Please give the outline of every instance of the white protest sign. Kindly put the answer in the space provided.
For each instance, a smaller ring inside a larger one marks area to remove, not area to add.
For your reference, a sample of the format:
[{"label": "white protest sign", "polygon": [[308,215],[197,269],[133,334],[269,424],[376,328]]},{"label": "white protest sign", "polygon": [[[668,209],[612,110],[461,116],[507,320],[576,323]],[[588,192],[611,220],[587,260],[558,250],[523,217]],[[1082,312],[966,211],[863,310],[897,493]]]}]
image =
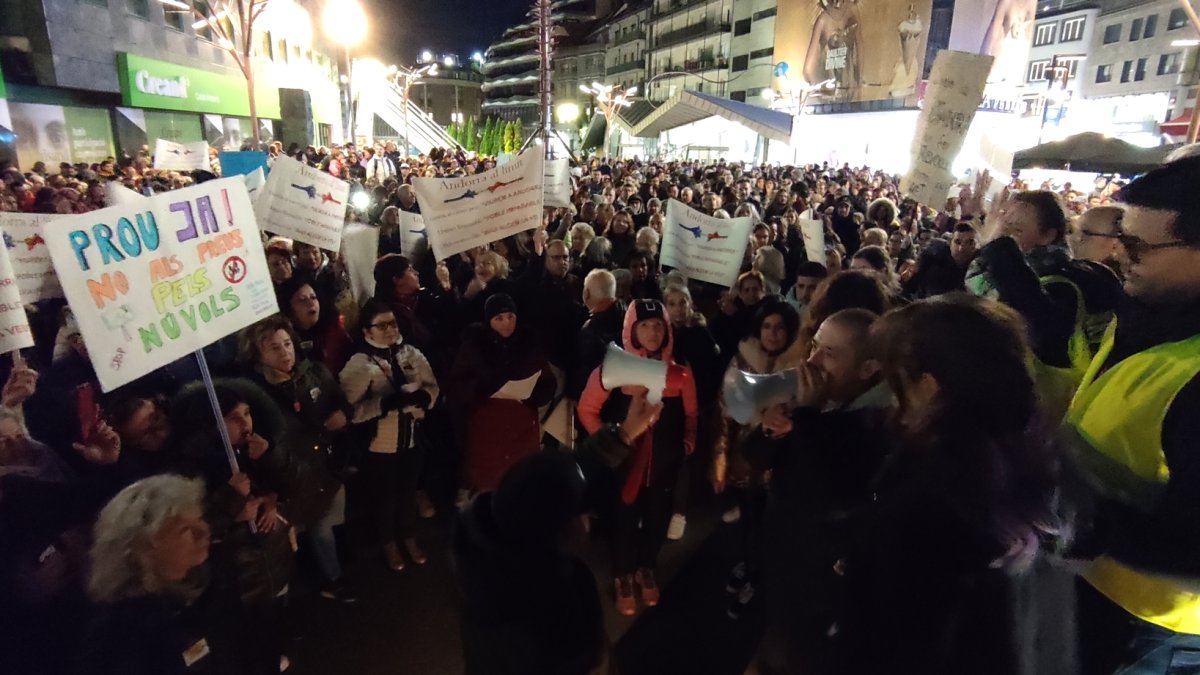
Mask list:
[{"label": "white protest sign", "polygon": [[565,208],[569,206],[572,192],[572,185],[568,158],[560,159],[546,159],[544,167],[544,207]]},{"label": "white protest sign", "polygon": [[679,270],[689,278],[708,282],[731,288],[735,283],[744,258],[754,220],[750,218],[722,219],[707,216],[674,199],[670,199],[667,205],[663,228],[661,263]]},{"label": "white protest sign", "polygon": [[107,206],[138,203],[146,197],[128,188],[116,181],[109,181],[105,183],[105,202]]},{"label": "white protest sign", "polygon": [[806,255],[809,261],[824,265],[828,264],[825,249],[825,235],[824,224],[822,220],[802,217],[798,221],[800,230],[804,243]]},{"label": "white protest sign", "polygon": [[419,214],[400,211],[399,220],[401,247],[402,253],[411,258],[419,244],[428,236],[423,216]]},{"label": "white protest sign", "polygon": [[22,302],[29,304],[45,299],[63,297],[63,291],[53,267],[49,252],[42,234],[43,224],[63,218],[58,214],[0,213],[0,228]]},{"label": "white protest sign", "polygon": [[375,284],[373,273],[379,250],[379,228],[358,223],[348,223],[344,229],[341,244],[352,293],[356,302],[360,305],[373,296]]},{"label": "white protest sign", "polygon": [[979,138],[979,154],[985,168],[989,170],[991,179],[987,191],[988,197],[993,197],[1010,183],[1014,158],[1014,152],[985,129]]},{"label": "white protest sign", "polygon": [[178,143],[160,138],[156,142],[154,161],[154,169],[182,171],[201,170],[212,171],[209,161],[208,142],[202,141],[191,143]]},{"label": "white protest sign", "polygon": [[243,178],[252,204],[256,203],[265,186],[266,178],[263,168],[259,167],[252,172],[244,175]]},{"label": "white protest sign", "polygon": [[901,182],[901,191],[919,202],[939,209],[944,204],[948,191],[957,183],[951,169],[954,161],[961,149],[976,111],[983,99],[984,87],[994,59],[990,56],[941,49],[937,54],[930,76],[911,149],[911,167]]},{"label": "white protest sign", "polygon": [[117,206],[76,216],[64,216],[42,231],[66,296],[86,342],[89,355],[103,389],[108,392],[278,311],[257,226],[242,177],[232,177],[150,197],[137,204]]},{"label": "white protest sign", "polygon": [[536,228],[541,224],[544,194],[542,184],[544,156],[535,148],[514,158],[504,166],[480,174],[459,178],[419,178],[412,181],[420,204],[429,242],[437,259],[441,260],[478,246],[482,246],[522,231]]},{"label": "white protest sign", "polygon": [[344,224],[349,192],[349,184],[326,173],[287,157],[278,157],[274,164],[254,208],[260,228],[271,233],[301,241],[326,250],[338,250]]},{"label": "white protest sign", "polygon": [[7,247],[0,247],[0,352],[8,352],[34,346],[34,341],[18,289],[18,284],[8,254]]}]

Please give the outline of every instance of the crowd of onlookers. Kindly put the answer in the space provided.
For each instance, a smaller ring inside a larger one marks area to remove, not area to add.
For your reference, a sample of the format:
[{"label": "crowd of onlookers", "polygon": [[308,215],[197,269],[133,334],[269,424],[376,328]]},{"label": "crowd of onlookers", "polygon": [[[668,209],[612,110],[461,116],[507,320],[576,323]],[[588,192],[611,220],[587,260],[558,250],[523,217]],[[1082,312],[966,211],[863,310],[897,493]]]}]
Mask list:
[{"label": "crowd of onlookers", "polygon": [[[0,399],[0,583],[7,608],[2,653],[15,672],[164,673],[267,673],[287,667],[288,594],[310,592],[347,604],[365,592],[343,568],[348,548],[374,548],[372,560],[398,573],[429,560],[418,537],[418,520],[456,509],[453,549],[460,589],[464,659],[470,673],[590,673],[610,667],[600,602],[629,617],[661,601],[658,558],[664,543],[684,537],[697,490],[713,490],[725,520],[741,533],[740,563],[730,571],[728,616],[737,621],[758,601],[766,608],[766,632],[756,659],[763,672],[1053,672],[1038,665],[1061,656],[1071,627],[1042,628],[1045,647],[1022,635],[1048,607],[1014,602],[1014,579],[1034,574],[1077,526],[1061,508],[1062,458],[1051,439],[1122,301],[1122,278],[1153,252],[1128,237],[1110,184],[1086,195],[1010,184],[996,195],[985,173],[936,206],[917,203],[900,193],[898,177],[865,168],[591,159],[575,167],[570,208],[546,209],[543,226],[440,261],[427,246],[402,250],[399,213],[420,212],[412,177],[470,175],[493,167],[492,160],[446,149],[406,158],[391,142],[364,149],[270,146],[268,161],[287,155],[349,181],[366,195],[346,218],[378,229],[371,291],[351,290],[351,256],[274,236],[263,243],[280,313],[205,348],[222,420],[216,419],[192,358],[102,395],[80,330],[61,299],[28,307],[37,346],[10,365]],[[92,166],[4,170],[0,209],[65,214],[103,208],[109,181],[146,195],[201,182],[221,172],[160,172],[146,153]],[[658,262],[668,199],[713,217],[754,219],[740,275],[732,289],[688,279]],[[607,386],[601,367],[610,344],[667,367],[665,390]],[[611,547],[613,582],[603,593],[568,543],[591,525]],[[786,392],[746,417],[730,411],[738,377]],[[799,226],[804,218],[824,221],[824,259],[810,260]],[[1127,188],[1138,206],[1179,211],[1147,181]],[[224,426],[238,464],[232,471],[219,432]],[[1086,533],[1101,542],[1111,534],[1089,521]]]}]

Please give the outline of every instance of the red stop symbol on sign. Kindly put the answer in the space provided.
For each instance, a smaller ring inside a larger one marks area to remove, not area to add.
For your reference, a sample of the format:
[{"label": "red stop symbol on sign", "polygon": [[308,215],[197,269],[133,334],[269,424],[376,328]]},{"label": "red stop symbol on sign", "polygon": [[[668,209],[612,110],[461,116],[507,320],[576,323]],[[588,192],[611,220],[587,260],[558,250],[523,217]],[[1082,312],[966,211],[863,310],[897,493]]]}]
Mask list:
[{"label": "red stop symbol on sign", "polygon": [[246,277],[246,265],[243,259],[237,256],[232,256],[224,262],[222,268],[223,276],[229,283],[236,284],[240,283]]}]

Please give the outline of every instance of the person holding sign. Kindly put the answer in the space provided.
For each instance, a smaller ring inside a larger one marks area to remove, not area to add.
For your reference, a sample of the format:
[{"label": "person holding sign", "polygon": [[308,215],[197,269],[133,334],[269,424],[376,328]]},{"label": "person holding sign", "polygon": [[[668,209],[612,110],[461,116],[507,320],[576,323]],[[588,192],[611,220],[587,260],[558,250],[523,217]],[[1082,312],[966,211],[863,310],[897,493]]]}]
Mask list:
[{"label": "person holding sign", "polygon": [[[626,617],[636,614],[635,582],[644,606],[651,607],[659,602],[659,589],[655,573],[659,551],[664,542],[674,510],[673,494],[679,472],[686,456],[696,448],[699,408],[694,378],[690,367],[677,365],[673,357],[675,346],[671,324],[663,304],[655,300],[638,300],[626,311],[622,337],[625,351],[641,357],[666,362],[669,366],[661,416],[646,432],[632,442],[633,452],[618,468],[613,540],[615,600],[617,611]],[[632,395],[620,389],[609,391],[602,385],[601,368],[594,370],[578,404],[578,419],[590,435],[608,425],[624,420]]]}]

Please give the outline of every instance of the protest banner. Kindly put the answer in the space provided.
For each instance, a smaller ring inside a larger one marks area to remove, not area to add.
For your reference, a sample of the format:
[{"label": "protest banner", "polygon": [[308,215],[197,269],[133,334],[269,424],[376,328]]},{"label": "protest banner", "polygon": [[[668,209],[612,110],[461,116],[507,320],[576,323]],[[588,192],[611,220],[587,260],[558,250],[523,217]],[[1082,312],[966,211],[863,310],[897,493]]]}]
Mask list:
[{"label": "protest banner", "polygon": [[348,223],[344,228],[341,245],[352,294],[356,302],[360,305],[373,296],[375,285],[373,273],[379,250],[379,228],[358,223]]},{"label": "protest banner", "polygon": [[[828,264],[825,249],[825,232],[823,220],[806,217],[801,217],[798,222],[805,247],[806,256],[809,261],[824,265]],[[805,213],[811,215],[811,209]]]},{"label": "protest banner", "polygon": [[946,50],[942,50],[936,55],[911,147],[911,167],[901,182],[901,192],[910,195],[920,203],[940,209],[956,181],[951,168],[962,147],[976,111],[983,99],[985,84],[994,59],[990,56]]},{"label": "protest banner", "polygon": [[9,352],[34,346],[34,341],[18,289],[18,285],[8,253],[8,246],[0,247],[0,352]]},{"label": "protest banner", "polygon": [[248,151],[230,152],[220,152],[218,157],[223,178],[239,175],[249,175],[258,170],[262,170],[265,176],[270,170],[268,163],[267,153],[258,151]]},{"label": "protest banner", "polygon": [[88,352],[103,390],[108,392],[278,311],[253,211],[241,177],[222,179],[144,199],[141,203],[116,206],[80,215],[63,217],[42,231],[58,276],[88,348]]},{"label": "protest banner", "polygon": [[51,260],[42,231],[44,223],[63,218],[57,214],[0,213],[0,228],[16,282],[18,292],[23,303],[29,304],[46,299],[63,297],[63,292]]},{"label": "protest banner", "polygon": [[266,177],[262,167],[258,167],[252,172],[244,175],[243,178],[252,204],[256,203],[259,196],[265,187]]},{"label": "protest banner", "polygon": [[689,278],[704,281],[731,288],[735,283],[744,258],[754,220],[750,218],[723,219],[707,216],[674,199],[670,199],[667,205],[663,228],[661,264],[680,270]]},{"label": "protest banner", "polygon": [[546,159],[544,167],[544,207],[564,208],[570,206],[570,201],[573,189],[568,158],[560,159]]},{"label": "protest banner", "polygon": [[201,170],[212,171],[209,161],[209,147],[206,141],[200,141],[192,143],[179,143],[161,138],[157,138],[154,157],[154,169],[184,171]]},{"label": "protest banner", "polygon": [[138,203],[145,198],[145,196],[126,187],[116,180],[105,182],[105,205],[109,206]]},{"label": "protest banner", "polygon": [[997,137],[985,129],[979,138],[979,154],[983,167],[989,171],[990,179],[986,192],[989,197],[995,197],[1011,180],[1014,157],[1014,153]]},{"label": "protest banner", "polygon": [[275,235],[292,238],[326,250],[338,250],[344,224],[349,194],[349,184],[326,173],[287,157],[279,157],[275,161],[261,194],[253,205],[260,228]]},{"label": "protest banner", "polygon": [[401,250],[404,255],[412,257],[418,246],[422,245],[428,236],[423,216],[419,214],[400,211],[399,215]]},{"label": "protest banner", "polygon": [[477,175],[458,178],[419,178],[412,181],[420,204],[429,242],[437,259],[441,260],[478,246],[482,246],[522,231],[537,228],[541,224],[544,195],[542,183],[544,158],[539,149],[535,148],[516,157],[506,165]]}]

